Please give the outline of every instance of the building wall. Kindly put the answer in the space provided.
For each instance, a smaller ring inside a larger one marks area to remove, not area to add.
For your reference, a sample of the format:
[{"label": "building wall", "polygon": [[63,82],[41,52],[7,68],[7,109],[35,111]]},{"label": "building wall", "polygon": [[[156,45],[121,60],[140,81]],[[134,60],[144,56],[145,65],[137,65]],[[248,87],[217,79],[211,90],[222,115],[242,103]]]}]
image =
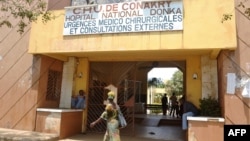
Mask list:
[{"label": "building wall", "polygon": [[[147,41],[140,44],[124,44],[130,49],[142,47],[145,49],[159,49],[159,47],[170,49],[176,47],[180,49],[185,48],[216,48],[233,48],[236,43],[234,37],[236,33],[234,29],[235,24],[233,19],[223,24],[220,23],[220,15],[233,11],[233,3],[227,0],[219,1],[200,1],[190,0],[184,1],[185,9],[185,23],[183,33],[174,32],[169,35],[166,33],[161,33],[163,40],[157,44],[158,48],[153,47],[153,42],[160,39],[152,33],[147,36],[138,33],[122,34],[116,37],[117,41],[112,42],[115,37],[108,35],[100,35],[106,40],[101,42],[102,47],[94,45],[95,38],[100,39],[101,38],[94,35],[82,40],[78,38],[68,37],[73,41],[63,41],[62,33],[63,17],[62,15],[56,20],[45,25],[38,22],[32,31],[32,36],[30,39],[30,25],[25,31],[23,36],[16,32],[17,28],[16,24],[13,28],[1,27],[0,38],[0,127],[5,128],[28,130],[34,130],[35,122],[36,108],[40,106],[44,106],[48,104],[42,97],[44,97],[44,89],[38,89],[45,87],[45,82],[41,77],[42,72],[41,68],[42,60],[40,56],[33,55],[28,53],[37,53],[36,48],[39,53],[45,53],[70,49],[69,51],[81,50],[81,45],[87,42],[86,46],[94,48],[86,48],[92,50],[98,49],[102,50],[111,49],[111,44],[114,48],[125,40],[129,38],[131,42],[137,41],[137,35],[141,36],[139,39],[144,41],[145,38]],[[237,30],[238,40],[238,47],[236,51],[223,51],[218,58],[219,94],[219,98],[222,103],[223,111],[226,120],[226,124],[231,124],[250,123],[249,119],[250,115],[249,105],[249,99],[241,97],[241,89],[237,89],[236,94],[232,95],[226,94],[226,74],[229,72],[239,72],[243,75],[248,72],[247,65],[250,59],[248,54],[250,41],[249,42],[250,32],[247,27],[250,25],[250,20],[245,17],[240,10],[236,10]],[[198,75],[202,76],[199,66],[201,60],[201,56],[195,56],[187,59],[187,79],[187,83],[191,85],[187,89],[187,93],[191,101],[195,101],[200,96],[201,88],[201,83],[197,81],[193,81],[191,74],[198,71]],[[62,62],[48,57],[49,62],[58,61],[57,67],[60,68]],[[17,19],[10,18],[12,23],[17,23]],[[50,106],[56,107],[58,103],[50,103]],[[81,88],[80,83],[77,82],[76,89]],[[192,89],[200,89],[193,95]],[[53,4],[58,6],[59,0]],[[63,13],[63,10],[54,12],[58,13]],[[193,68],[194,61],[197,65]],[[227,8],[221,8],[227,4]],[[49,33],[45,35],[41,31]],[[68,46],[73,43],[76,46]],[[235,68],[235,64],[239,64],[239,66]],[[201,10],[205,14],[200,14]],[[83,64],[88,65],[87,61]],[[83,88],[87,87],[86,83]],[[237,4],[240,1],[236,0]]]},{"label": "building wall", "polygon": [[222,114],[225,119],[225,124],[249,124],[250,122],[249,118],[250,116],[250,111],[249,104],[250,106],[249,98],[242,97],[242,93],[243,87],[235,87],[235,93],[228,93],[227,90],[227,86],[233,83],[228,81],[227,80],[228,73],[232,73],[236,74],[236,83],[237,85],[241,83],[239,73],[242,68],[238,65],[239,63],[237,62],[235,56],[236,58],[237,51],[230,51],[226,50],[228,51],[222,51],[218,59],[219,68],[218,66],[219,86],[220,90],[219,91],[219,98],[220,100],[223,113]]},{"label": "building wall", "polygon": [[13,28],[8,28],[4,26],[0,27],[1,32],[0,33],[0,127],[4,128],[8,128],[28,130],[34,130],[36,107],[37,93],[39,73],[40,70],[35,67],[39,64],[39,59],[34,58],[33,55],[27,53],[30,35],[30,27],[29,25],[21,36],[17,31],[17,20],[11,16],[9,19],[13,25]]},{"label": "building wall", "polygon": [[[186,98],[187,100],[193,102],[197,107],[199,104],[199,98],[200,100],[202,93],[201,95],[202,89],[202,84],[201,65],[201,56],[191,56],[187,58],[186,63]],[[196,73],[198,74],[198,78],[197,79],[193,79],[193,74]]]},{"label": "building wall", "polygon": [[76,92],[72,91],[74,90],[74,81],[75,81],[77,77],[76,68],[78,62],[75,61],[77,60],[73,57],[70,57],[69,60],[70,61],[64,62],[63,68],[62,83],[61,90],[61,94],[59,108],[71,108],[71,99],[73,95],[78,95],[78,94],[77,90]]},{"label": "building wall", "polygon": [[38,82],[39,80],[38,94],[37,103],[37,107],[42,108],[59,108],[60,99],[54,100],[46,100],[47,91],[48,79],[48,74],[49,70],[51,70],[61,72],[63,71],[63,62],[59,60],[45,56],[40,56],[41,60],[40,65],[40,76]]},{"label": "building wall", "polygon": [[201,62],[202,80],[202,98],[206,98],[210,96],[217,99],[218,97],[218,83],[217,66],[217,61],[218,60],[209,58],[209,56],[202,56],[201,58]]},{"label": "building wall", "polygon": [[188,49],[218,49],[223,48],[234,49],[236,46],[235,33],[236,35],[234,17],[229,21],[223,24],[221,22],[222,14],[230,12],[234,10],[234,3],[228,0],[212,1],[207,2],[206,0],[197,1],[195,0],[191,0],[187,1],[183,1],[184,8],[183,19],[183,25],[184,29],[181,31],[161,32],[128,33],[110,34],[85,35],[73,36],[63,36],[64,16],[64,9],[53,11],[53,14],[57,16],[57,18],[45,24],[41,22],[33,23],[32,26],[29,51],[31,53],[48,53],[77,52],[116,51],[127,50],[125,51],[150,50],[179,49],[179,50]]},{"label": "building wall", "polygon": [[[250,47],[250,32],[249,28],[250,22],[249,18],[245,15],[242,8],[236,6],[236,13],[232,16],[236,16],[237,34],[237,38],[238,46],[235,51],[226,50],[221,52],[218,58],[218,63],[219,89],[220,87],[219,93],[221,104],[223,111],[223,115],[225,119],[225,124],[250,124],[250,104],[249,97],[243,97],[242,92],[245,85],[244,81],[250,78],[249,73],[249,69],[248,65],[250,61],[250,55],[249,57]],[[231,94],[227,92],[227,87],[231,82],[227,82],[227,77],[228,73],[234,73],[236,76],[236,82],[235,93]],[[250,7],[250,2],[247,1],[243,4],[247,7]],[[235,0],[237,6],[242,0]]]},{"label": "building wall", "polygon": [[18,28],[17,24],[18,20],[12,16],[7,19],[13,24],[13,28],[8,28],[4,26],[0,27],[0,127],[3,128],[19,129],[26,130],[34,130],[35,124],[36,109],[39,104],[43,103],[41,99],[44,94],[38,93],[39,83],[41,75],[40,72],[41,62],[41,57],[34,55],[28,53],[28,49],[30,36],[30,25],[26,28],[23,34],[21,35],[17,32]]},{"label": "building wall", "polygon": [[72,0],[46,0],[48,4],[48,8],[47,6],[48,10],[56,10],[61,9],[72,4],[71,3]]},{"label": "building wall", "polygon": [[[58,17],[56,19],[45,24],[41,22],[33,23],[29,51],[31,53],[60,53],[62,60],[67,61],[67,55],[75,56],[74,52],[88,53],[92,52],[92,56],[89,58],[89,61],[100,61],[107,60],[111,61],[116,60],[129,60],[134,61],[151,59],[172,60],[174,59],[187,61],[186,78],[186,82],[188,85],[186,92],[188,99],[198,105],[199,103],[198,99],[203,95],[212,95],[217,98],[217,80],[214,76],[216,64],[206,64],[209,63],[205,59],[201,60],[201,56],[208,56],[208,59],[218,52],[218,49],[233,49],[236,47],[235,32],[236,34],[234,18],[222,24],[221,19],[223,14],[234,9],[234,3],[228,0],[207,2],[206,0],[198,1],[190,0],[192,1],[183,1],[184,8],[183,19],[183,31],[160,32],[134,33],[104,34],[71,36],[63,36],[64,10],[57,10],[52,12]],[[148,55],[144,55],[147,50],[160,52]],[[192,77],[193,73],[198,73],[199,78],[194,81]],[[201,49],[199,55],[190,55],[198,49]],[[202,54],[203,49],[212,49],[212,50]],[[125,53],[124,51],[135,51],[134,54]],[[106,56],[100,55],[100,53],[106,52]],[[201,71],[201,65],[203,68],[202,73]],[[127,55],[121,56],[122,53]],[[186,53],[188,49],[190,52]],[[53,56],[56,58],[60,56]]]}]

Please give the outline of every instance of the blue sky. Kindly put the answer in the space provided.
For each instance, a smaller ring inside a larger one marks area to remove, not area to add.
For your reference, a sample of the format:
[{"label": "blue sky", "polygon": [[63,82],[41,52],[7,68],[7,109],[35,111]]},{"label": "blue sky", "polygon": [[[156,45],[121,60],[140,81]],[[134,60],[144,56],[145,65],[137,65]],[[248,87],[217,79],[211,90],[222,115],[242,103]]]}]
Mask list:
[{"label": "blue sky", "polygon": [[176,68],[156,68],[152,69],[148,74],[148,77],[149,79],[154,77],[158,78],[162,78],[162,80],[170,80],[175,71],[179,70]]}]

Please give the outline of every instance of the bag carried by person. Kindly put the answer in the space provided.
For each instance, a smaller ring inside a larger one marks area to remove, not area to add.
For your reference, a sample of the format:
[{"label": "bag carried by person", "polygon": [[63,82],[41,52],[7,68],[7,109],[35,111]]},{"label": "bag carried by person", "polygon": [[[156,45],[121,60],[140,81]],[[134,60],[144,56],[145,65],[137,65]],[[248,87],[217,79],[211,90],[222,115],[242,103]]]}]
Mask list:
[{"label": "bag carried by person", "polygon": [[124,128],[128,125],[127,124],[126,120],[122,113],[120,109],[118,111],[118,119],[120,128]]}]

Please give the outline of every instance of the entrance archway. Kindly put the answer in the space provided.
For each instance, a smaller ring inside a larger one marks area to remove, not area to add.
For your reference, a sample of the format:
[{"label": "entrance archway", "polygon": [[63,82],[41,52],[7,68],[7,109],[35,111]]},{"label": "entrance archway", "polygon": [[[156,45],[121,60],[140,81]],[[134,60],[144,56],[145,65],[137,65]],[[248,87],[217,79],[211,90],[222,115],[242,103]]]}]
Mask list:
[{"label": "entrance archway", "polygon": [[[147,75],[150,70],[154,67],[176,67],[185,72],[185,61],[156,61],[145,61],[135,62],[130,61],[128,62],[123,61],[119,62],[90,62],[89,88],[87,126],[91,123],[91,122],[99,117],[105,108],[104,101],[107,100],[107,92],[110,91],[104,88],[111,84],[118,88],[117,103],[121,108],[124,115],[127,121],[128,125],[125,129],[121,130],[121,134],[130,135],[135,135],[135,122],[138,122],[138,119],[135,118],[136,110],[135,112],[136,106],[135,108],[136,103],[141,102],[141,103],[146,102],[147,86]],[[102,123],[92,128],[87,127],[88,132],[105,132],[106,128],[105,123]]]},{"label": "entrance archway", "polygon": [[[165,94],[167,99],[163,101],[165,101],[167,105],[167,114],[169,114],[172,105],[171,104],[171,100],[170,98],[174,92],[177,99],[177,103],[180,98],[184,96],[184,92],[183,85],[184,87],[183,80],[184,80],[182,71],[175,67],[160,67],[156,68],[152,68],[148,74],[147,89],[147,99],[146,103],[148,108],[146,113],[149,114],[159,114],[159,115],[163,114],[162,108],[161,106],[162,104],[162,99]],[[177,108],[177,109],[176,116],[179,116],[179,108]]]}]

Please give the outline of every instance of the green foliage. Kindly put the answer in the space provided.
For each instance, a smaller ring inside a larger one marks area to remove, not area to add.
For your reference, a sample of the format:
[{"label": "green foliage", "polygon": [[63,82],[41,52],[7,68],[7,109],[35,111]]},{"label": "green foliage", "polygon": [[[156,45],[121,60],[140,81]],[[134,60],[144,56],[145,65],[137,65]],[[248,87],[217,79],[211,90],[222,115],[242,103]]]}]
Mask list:
[{"label": "green foliage", "polygon": [[214,99],[216,98],[209,97],[208,98],[204,98],[199,100],[200,104],[199,107],[200,105],[200,115],[203,116],[216,117],[220,117],[221,115],[221,108],[219,104],[218,100]]},{"label": "green foliage", "polygon": [[157,88],[164,88],[165,84],[164,86],[164,83],[161,78],[158,78],[154,77],[148,80],[148,86],[153,86]]},{"label": "green foliage", "polygon": [[159,114],[162,113],[162,110],[160,109],[156,110],[151,110],[151,113],[155,114]]},{"label": "green foliage", "polygon": [[5,25],[6,26],[10,28],[12,28],[16,25],[12,25],[15,24],[11,22],[10,18],[13,17],[18,21],[17,26],[18,26],[17,33],[18,31],[21,35],[23,33],[25,28],[32,22],[36,22],[39,16],[40,17],[41,16],[42,17],[42,21],[45,23],[55,18],[50,12],[46,10],[47,2],[46,4],[45,0],[0,0],[0,10],[1,14],[0,19],[0,28]]},{"label": "green foliage", "polygon": [[175,92],[176,96],[181,95],[183,95],[183,73],[179,70],[175,72],[172,77],[171,80],[167,81],[166,84],[166,92],[170,95],[172,95],[173,92]]},{"label": "green foliage", "polygon": [[224,21],[231,20],[232,16],[232,14],[223,14],[223,17],[221,22],[223,23]]}]

